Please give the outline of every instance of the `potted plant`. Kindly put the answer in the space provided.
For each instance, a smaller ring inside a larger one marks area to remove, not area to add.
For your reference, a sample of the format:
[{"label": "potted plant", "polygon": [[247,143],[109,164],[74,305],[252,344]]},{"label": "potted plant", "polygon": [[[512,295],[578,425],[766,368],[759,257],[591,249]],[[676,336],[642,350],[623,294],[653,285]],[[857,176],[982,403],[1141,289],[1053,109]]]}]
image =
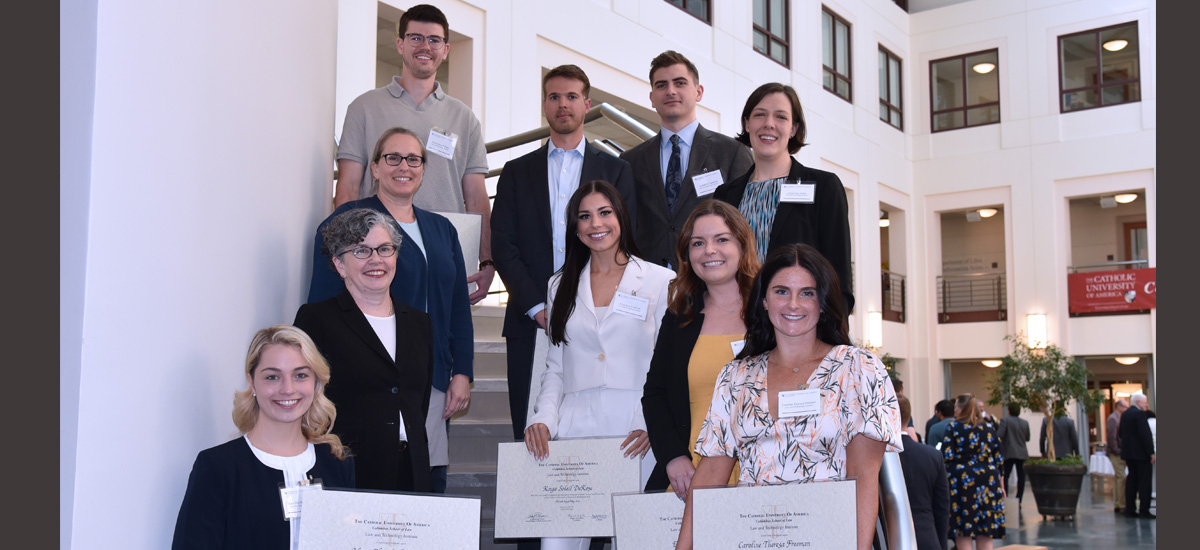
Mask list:
[{"label": "potted plant", "polygon": [[1017,405],[1024,409],[1041,412],[1045,415],[1047,448],[1046,458],[1026,460],[1025,469],[1040,515],[1055,517],[1074,517],[1083,480],[1087,470],[1084,460],[1077,455],[1057,458],[1053,442],[1054,418],[1066,414],[1066,405],[1072,401],[1078,401],[1088,410],[1098,407],[1103,398],[1099,391],[1087,389],[1088,370],[1055,345],[1048,343],[1044,349],[1031,348],[1022,335],[1010,335],[1005,338],[1014,347],[988,382],[989,404],[996,405],[1004,403]]}]

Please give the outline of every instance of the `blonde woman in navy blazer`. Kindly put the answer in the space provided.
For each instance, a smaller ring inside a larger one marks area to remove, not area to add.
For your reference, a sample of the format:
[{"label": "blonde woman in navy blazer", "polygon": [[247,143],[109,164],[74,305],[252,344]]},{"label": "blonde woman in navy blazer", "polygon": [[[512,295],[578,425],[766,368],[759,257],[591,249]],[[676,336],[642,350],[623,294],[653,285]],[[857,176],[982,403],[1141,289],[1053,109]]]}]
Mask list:
[{"label": "blonde woman in navy blazer", "polygon": [[[641,406],[642,391],[661,320],[667,306],[667,289],[674,272],[635,256],[632,231],[621,231],[629,226],[629,216],[616,188],[600,179],[581,185],[567,204],[568,229],[573,223],[576,235],[568,238],[564,267],[552,277],[549,287],[549,332],[551,344],[534,411],[524,434],[528,451],[540,458],[546,456],[550,439],[596,436],[626,436],[621,446],[628,458],[641,460],[643,486],[654,466]],[[613,307],[623,294],[648,300],[640,319],[618,313]],[[587,549],[590,540],[586,538],[543,538],[542,550]]]}]

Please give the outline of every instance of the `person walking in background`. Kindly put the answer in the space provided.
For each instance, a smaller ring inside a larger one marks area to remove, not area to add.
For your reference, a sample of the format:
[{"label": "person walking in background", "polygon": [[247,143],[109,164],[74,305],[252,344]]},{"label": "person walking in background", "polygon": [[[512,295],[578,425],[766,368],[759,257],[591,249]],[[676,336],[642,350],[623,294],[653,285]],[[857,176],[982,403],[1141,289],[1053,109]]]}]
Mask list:
[{"label": "person walking in background", "polygon": [[[949,492],[948,477],[941,452],[926,445],[917,445],[906,432],[902,435],[903,449],[899,455],[917,538],[917,550],[944,550],[946,544],[949,518]],[[911,404],[905,396],[898,394],[897,400],[901,416],[901,424],[905,425],[911,418]]]},{"label": "person walking in background", "polygon": [[955,412],[955,401],[947,399],[938,403],[937,408],[938,414],[942,416],[942,420],[934,424],[930,429],[926,439],[926,443],[941,449],[942,442],[946,427],[954,420]]},{"label": "person walking in background", "polygon": [[1001,441],[1001,450],[1004,457],[1003,466],[1003,483],[1006,490],[1009,486],[1010,475],[1015,466],[1017,474],[1017,493],[1018,503],[1022,501],[1025,482],[1025,474],[1023,464],[1029,457],[1027,443],[1031,438],[1030,427],[1027,421],[1019,417],[1020,407],[1011,403],[1008,407],[1008,415],[1000,419],[997,434]]},{"label": "person walking in background", "polygon": [[1156,518],[1150,511],[1153,465],[1155,461],[1155,450],[1153,436],[1145,410],[1147,406],[1147,397],[1142,394],[1135,394],[1131,399],[1131,405],[1120,417],[1118,437],[1121,448],[1121,457],[1128,464],[1129,472],[1126,480],[1125,497],[1125,517]]},{"label": "person walking in background", "polygon": [[938,402],[935,406],[934,415],[925,422],[925,440],[931,444],[931,445],[937,442],[930,440],[930,433],[932,426],[946,418],[946,416],[941,412],[945,409],[952,411],[953,407],[953,400],[945,399]]},{"label": "person walking in background", "polygon": [[974,544],[975,550],[990,550],[993,546],[993,539],[1005,537],[1004,490],[1000,480],[1000,468],[1002,461],[1000,443],[990,424],[981,417],[975,397],[970,394],[962,394],[955,400],[955,417],[946,428],[941,447],[949,477],[951,507],[949,535],[955,539],[957,550],[970,550]]},{"label": "person walking in background", "polygon": [[1125,499],[1126,465],[1121,456],[1121,450],[1118,435],[1121,415],[1130,407],[1128,401],[1124,399],[1118,399],[1114,404],[1113,411],[1106,420],[1106,454],[1112,465],[1114,472],[1114,489],[1113,500],[1115,513],[1124,513]]}]

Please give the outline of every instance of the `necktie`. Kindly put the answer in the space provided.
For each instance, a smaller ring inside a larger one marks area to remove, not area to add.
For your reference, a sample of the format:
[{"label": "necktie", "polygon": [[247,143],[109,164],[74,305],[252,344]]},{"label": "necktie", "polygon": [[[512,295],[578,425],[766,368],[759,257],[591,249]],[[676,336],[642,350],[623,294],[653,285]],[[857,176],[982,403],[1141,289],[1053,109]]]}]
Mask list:
[{"label": "necktie", "polygon": [[672,135],[670,139],[672,146],[671,156],[669,158],[665,182],[665,191],[670,213],[673,214],[675,202],[679,195],[682,183],[680,139],[678,135]]}]

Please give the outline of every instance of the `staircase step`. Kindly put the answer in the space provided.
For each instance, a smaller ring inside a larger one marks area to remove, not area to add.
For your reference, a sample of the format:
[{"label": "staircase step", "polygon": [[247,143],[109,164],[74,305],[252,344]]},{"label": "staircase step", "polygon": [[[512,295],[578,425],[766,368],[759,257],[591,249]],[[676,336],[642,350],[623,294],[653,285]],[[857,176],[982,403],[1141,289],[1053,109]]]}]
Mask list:
[{"label": "staircase step", "polygon": [[511,423],[511,418],[508,397],[507,380],[491,378],[476,378],[471,393],[470,401],[467,408],[452,417],[451,424],[464,421],[470,421],[488,423]]},{"label": "staircase step", "polygon": [[499,443],[514,441],[510,422],[483,423],[464,421],[462,422],[452,422],[448,433],[449,439],[450,472],[490,472],[494,473],[498,455],[497,447]]},{"label": "staircase step", "polygon": [[506,308],[503,306],[481,305],[476,305],[472,307],[472,320],[474,328],[474,332],[476,340],[483,339],[501,339],[503,324]]}]

